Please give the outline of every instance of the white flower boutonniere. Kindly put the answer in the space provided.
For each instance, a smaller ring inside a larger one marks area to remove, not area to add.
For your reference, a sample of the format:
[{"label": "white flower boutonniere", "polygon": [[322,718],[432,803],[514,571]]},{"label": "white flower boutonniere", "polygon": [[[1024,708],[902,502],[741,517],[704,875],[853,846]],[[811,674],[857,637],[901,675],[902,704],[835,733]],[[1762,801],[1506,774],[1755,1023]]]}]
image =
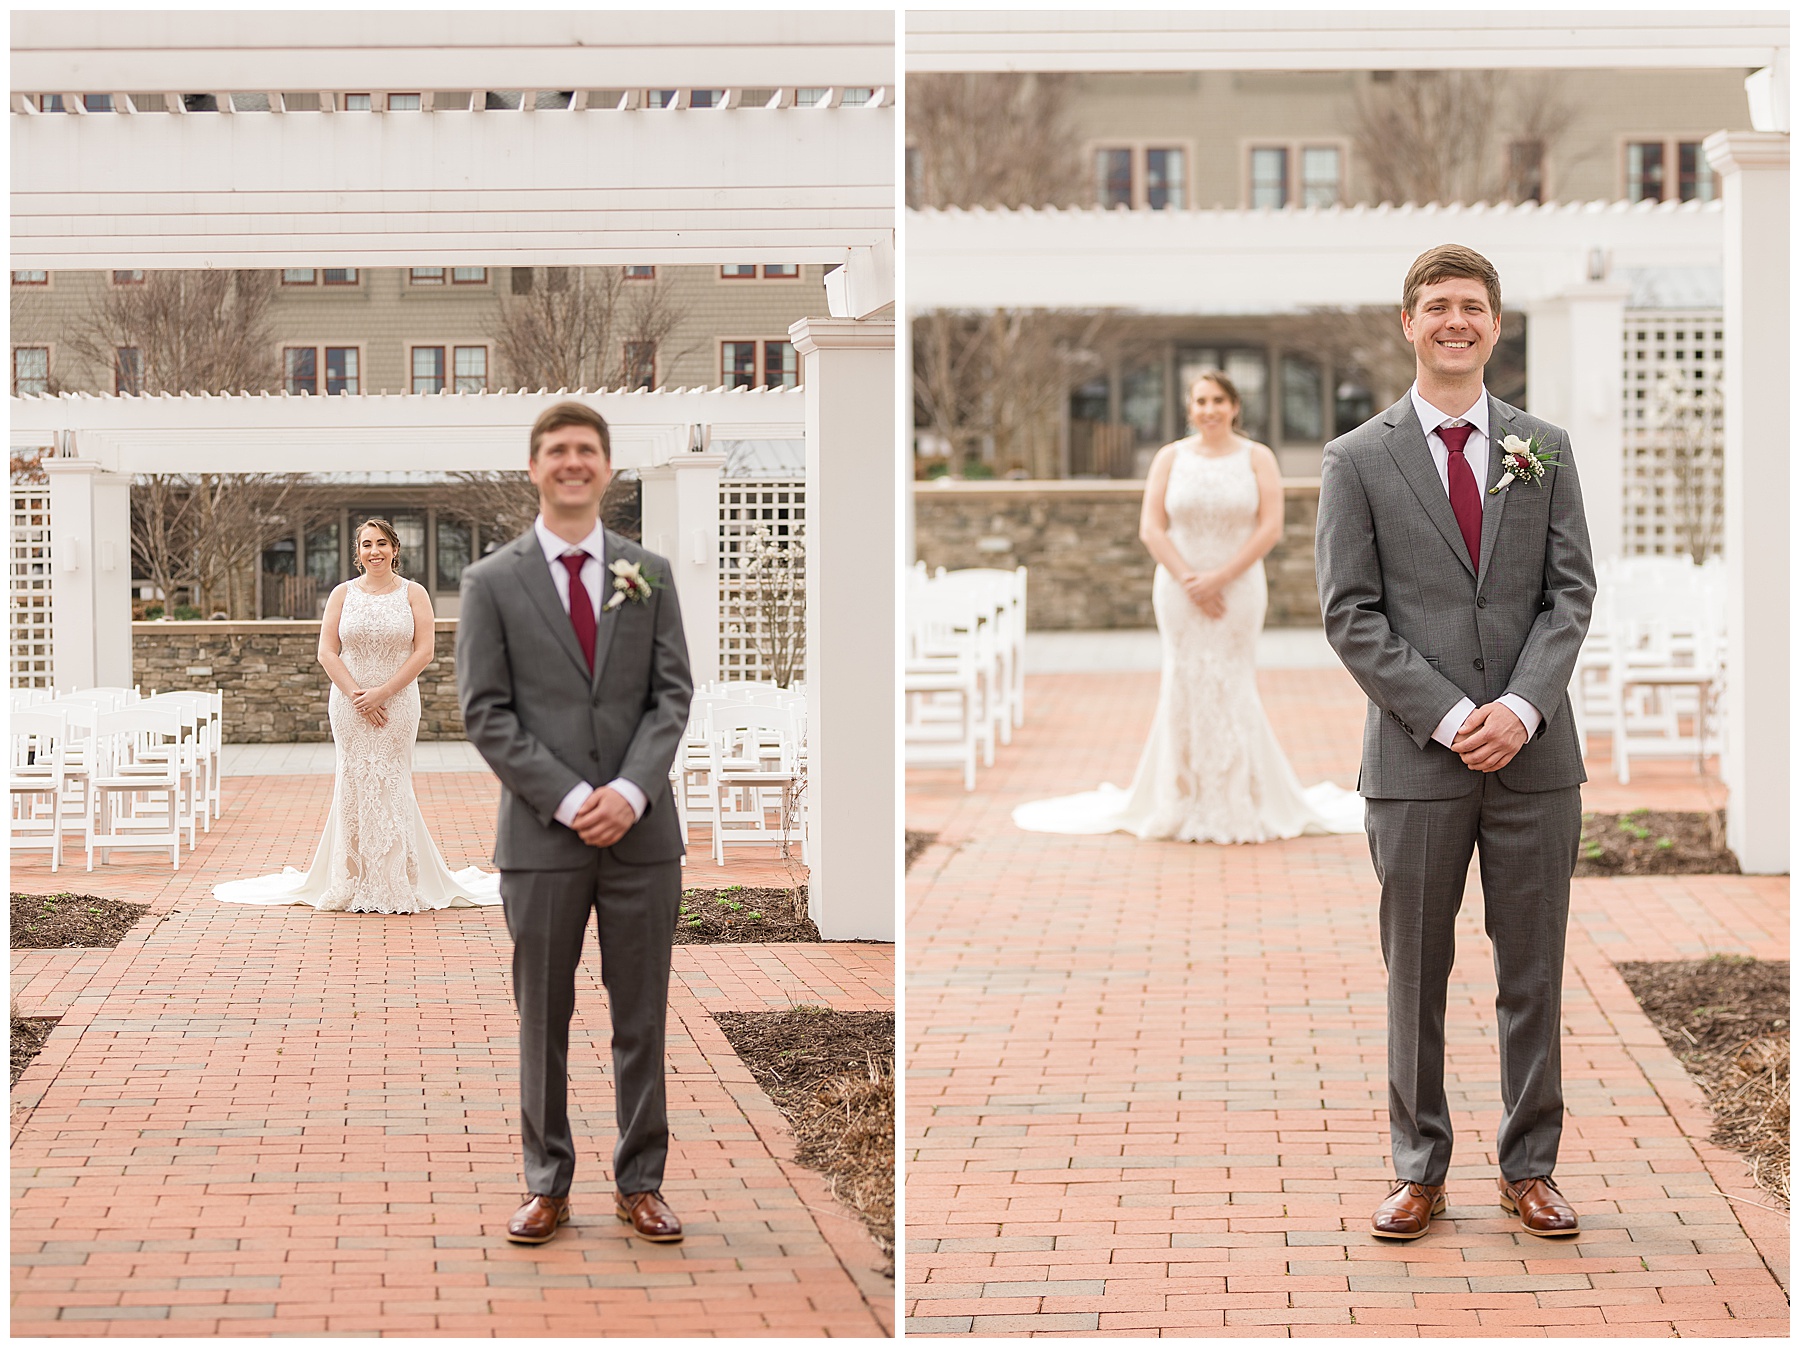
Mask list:
[{"label": "white flower boutonniere", "polygon": [[1502,441],[1502,453],[1505,472],[1488,494],[1496,494],[1516,480],[1540,483],[1548,467],[1560,463],[1556,453],[1548,453],[1542,441],[1534,433],[1529,442],[1509,433]]},{"label": "white flower boutonniere", "polygon": [[608,568],[613,576],[613,593],[604,606],[609,611],[627,602],[640,603],[647,602],[657,587],[642,574],[639,565],[621,558],[612,562]]}]

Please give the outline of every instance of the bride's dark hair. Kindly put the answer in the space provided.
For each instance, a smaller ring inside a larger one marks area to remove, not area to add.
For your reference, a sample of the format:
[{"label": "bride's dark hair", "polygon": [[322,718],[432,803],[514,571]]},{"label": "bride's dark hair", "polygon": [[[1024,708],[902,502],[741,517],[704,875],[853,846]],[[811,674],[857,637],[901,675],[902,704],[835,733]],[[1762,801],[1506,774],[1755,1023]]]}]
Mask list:
[{"label": "bride's dark hair", "polygon": [[1188,400],[1192,399],[1194,386],[1203,381],[1213,382],[1225,395],[1234,408],[1232,430],[1238,432],[1242,431],[1242,399],[1235,384],[1223,371],[1216,369],[1206,369],[1195,375],[1188,383]]},{"label": "bride's dark hair", "polygon": [[352,562],[359,572],[365,569],[360,560],[360,540],[363,530],[374,527],[392,544],[396,554],[391,568],[396,575],[403,574],[400,566],[401,544],[394,526],[386,520],[378,517],[370,517],[359,524],[353,534]]}]

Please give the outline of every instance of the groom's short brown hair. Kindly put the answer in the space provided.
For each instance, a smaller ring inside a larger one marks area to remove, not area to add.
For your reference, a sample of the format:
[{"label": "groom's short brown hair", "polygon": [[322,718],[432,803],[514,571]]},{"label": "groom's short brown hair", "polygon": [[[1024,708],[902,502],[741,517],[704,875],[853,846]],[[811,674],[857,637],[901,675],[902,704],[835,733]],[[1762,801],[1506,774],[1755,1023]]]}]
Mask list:
[{"label": "groom's short brown hair", "polygon": [[607,424],[598,412],[585,404],[571,400],[558,403],[545,410],[535,421],[530,434],[529,457],[535,459],[542,436],[551,431],[574,425],[588,426],[596,431],[603,454],[610,464],[610,436]]},{"label": "groom's short brown hair", "polygon": [[1413,263],[1406,276],[1403,293],[1403,312],[1413,313],[1419,294],[1425,287],[1450,279],[1462,278],[1480,281],[1485,286],[1492,311],[1498,316],[1501,309],[1501,293],[1498,272],[1491,262],[1473,249],[1460,245],[1446,244],[1435,247],[1420,255]]}]

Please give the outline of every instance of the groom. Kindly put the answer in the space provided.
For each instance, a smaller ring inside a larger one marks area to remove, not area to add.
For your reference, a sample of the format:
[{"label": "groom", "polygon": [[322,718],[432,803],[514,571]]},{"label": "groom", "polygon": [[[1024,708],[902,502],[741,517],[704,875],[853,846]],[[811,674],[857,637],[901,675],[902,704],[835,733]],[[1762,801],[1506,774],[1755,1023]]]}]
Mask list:
[{"label": "groom", "polygon": [[[1534,1237],[1573,1236],[1580,1222],[1553,1179],[1563,1116],[1559,1046],[1561,989],[1570,884],[1580,835],[1580,783],[1586,779],[1567,691],[1590,615],[1596,585],[1579,487],[1566,432],[1488,395],[1482,375],[1501,332],[1501,288],[1493,264],[1468,248],[1445,244],[1418,257],[1405,278],[1401,326],[1416,355],[1416,383],[1394,406],[1325,447],[1316,546],[1327,638],[1369,698],[1360,783],[1372,859],[1381,887],[1379,926],[1388,976],[1389,1113],[1396,1181],[1371,1220],[1373,1235],[1416,1239],[1443,1208],[1453,1134],[1444,1083],[1444,1019],[1457,916],[1471,854],[1478,852],[1486,925],[1495,958],[1503,1114],[1497,1137],[1500,1203]],[[1531,444],[1544,466],[1504,482],[1512,447]]]},{"label": "groom", "polygon": [[648,1241],[679,1241],[682,1226],[659,1193],[668,1147],[664,1070],[664,1040],[672,941],[679,906],[682,842],[667,776],[686,724],[692,689],[684,636],[668,563],[600,525],[598,511],[611,476],[609,428],[598,414],[582,403],[562,402],[546,410],[532,427],[528,470],[542,511],[531,530],[463,572],[456,650],[458,686],[467,735],[502,783],[495,855],[506,921],[514,944],[513,982],[519,1016],[522,1132],[527,1200],[509,1221],[509,1241],[543,1244],[568,1220],[575,1151],[567,1110],[568,1039],[581,946],[591,916],[596,919],[612,1034],[618,1139],[614,1154],[615,1214]]}]

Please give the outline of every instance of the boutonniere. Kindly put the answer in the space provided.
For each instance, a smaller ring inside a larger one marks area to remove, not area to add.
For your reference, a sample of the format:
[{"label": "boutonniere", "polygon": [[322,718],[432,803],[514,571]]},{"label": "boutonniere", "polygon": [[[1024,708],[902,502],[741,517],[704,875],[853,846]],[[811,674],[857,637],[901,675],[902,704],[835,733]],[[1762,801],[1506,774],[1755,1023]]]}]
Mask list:
[{"label": "boutonniere", "polygon": [[1548,467],[1557,465],[1560,461],[1555,452],[1547,452],[1544,444],[1535,432],[1528,442],[1510,433],[1502,441],[1502,460],[1505,471],[1494,487],[1489,490],[1489,494],[1496,494],[1516,480],[1528,481],[1535,484],[1541,481]]},{"label": "boutonniere", "polygon": [[613,587],[614,592],[605,605],[606,611],[616,608],[627,602],[643,603],[648,601],[657,587],[643,575],[639,565],[621,558],[612,562],[608,568],[614,578]]}]

